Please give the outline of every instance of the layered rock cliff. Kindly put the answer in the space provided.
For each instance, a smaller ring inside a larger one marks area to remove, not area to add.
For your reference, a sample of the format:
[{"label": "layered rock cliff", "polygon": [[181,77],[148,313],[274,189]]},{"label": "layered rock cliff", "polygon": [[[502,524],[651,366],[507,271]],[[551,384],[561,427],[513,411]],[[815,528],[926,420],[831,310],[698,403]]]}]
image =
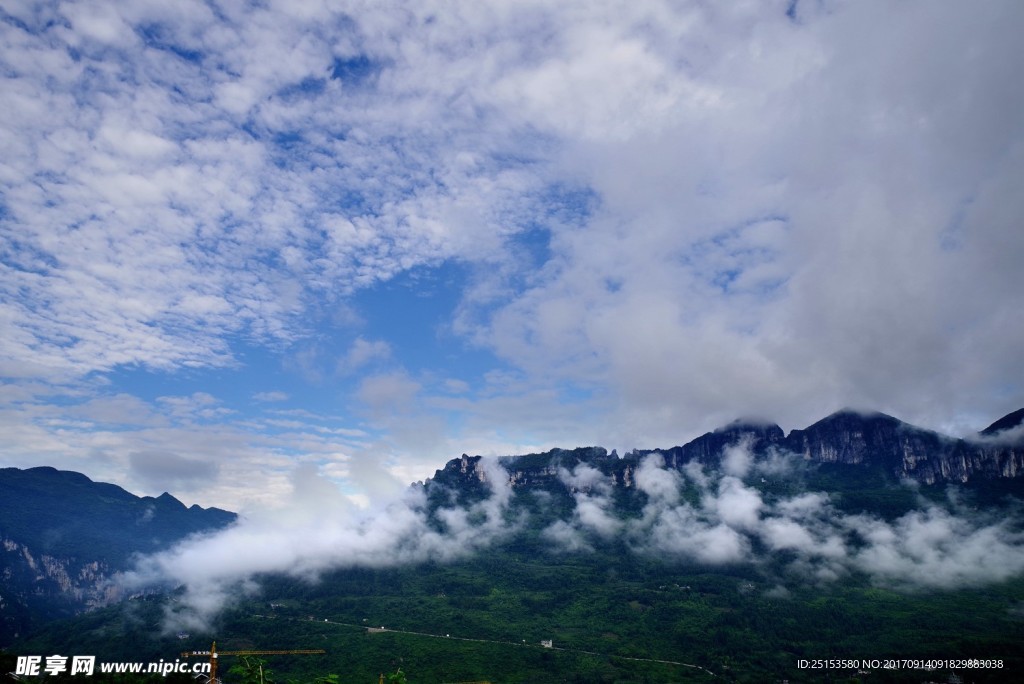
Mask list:
[{"label": "layered rock cliff", "polygon": [[[793,430],[787,436],[778,425],[747,421],[738,421],[681,445],[665,449],[635,449],[620,458],[601,447],[585,447],[572,450],[556,449],[542,453],[500,458],[513,487],[528,488],[558,485],[560,469],[571,470],[580,463],[586,463],[612,477],[617,486],[633,488],[635,470],[644,458],[655,452],[662,454],[667,467],[681,469],[693,461],[707,467],[717,466],[726,448],[741,445],[759,457],[772,452],[797,454],[807,461],[879,468],[895,478],[915,480],[924,484],[951,482],[963,483],[980,478],[1015,478],[1024,475],[1024,412],[1023,408],[999,420],[973,438],[954,438],[908,424],[882,413],[865,413],[848,410],[839,411],[801,430]],[[465,486],[470,482],[480,485],[488,480],[479,457],[463,455],[449,463],[431,479],[438,484]]]}]

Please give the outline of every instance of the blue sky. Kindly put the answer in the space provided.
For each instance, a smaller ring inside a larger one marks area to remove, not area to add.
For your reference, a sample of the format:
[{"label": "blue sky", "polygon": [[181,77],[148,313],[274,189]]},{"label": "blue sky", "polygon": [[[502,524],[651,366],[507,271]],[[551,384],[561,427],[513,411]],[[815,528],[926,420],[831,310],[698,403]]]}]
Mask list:
[{"label": "blue sky", "polygon": [[147,495],[169,490],[187,502],[246,510],[280,503],[296,466],[306,463],[362,505],[423,477],[461,453],[504,454],[591,443],[623,449],[675,445],[742,415],[769,418],[792,430],[845,406],[880,409],[921,425],[963,435],[1024,404],[1024,230],[1024,135],[1020,3],[842,2],[686,3],[182,2],[8,2],[0,13],[0,325],[0,465],[66,467]]}]

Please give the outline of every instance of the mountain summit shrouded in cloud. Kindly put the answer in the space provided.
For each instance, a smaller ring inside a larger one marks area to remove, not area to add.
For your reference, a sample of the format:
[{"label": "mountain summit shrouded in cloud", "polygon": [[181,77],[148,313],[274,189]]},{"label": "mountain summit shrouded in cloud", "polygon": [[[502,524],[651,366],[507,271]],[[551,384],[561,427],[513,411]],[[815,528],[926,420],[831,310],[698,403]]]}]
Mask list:
[{"label": "mountain summit shrouded in cloud", "polygon": [[185,501],[246,511],[287,506],[294,469],[318,469],[358,508],[392,495],[452,453],[518,454],[579,442],[619,445],[679,443],[739,415],[771,415],[787,426],[804,424],[838,406],[870,406],[946,434],[971,435],[990,417],[1024,404],[1023,232],[1024,84],[1018,75],[1024,6],[1010,0],[982,4],[784,1],[722,6],[699,3],[416,3],[412,6],[177,2],[6,2],[0,18],[0,418],[5,434],[0,465],[57,465],[149,495],[172,486]]}]

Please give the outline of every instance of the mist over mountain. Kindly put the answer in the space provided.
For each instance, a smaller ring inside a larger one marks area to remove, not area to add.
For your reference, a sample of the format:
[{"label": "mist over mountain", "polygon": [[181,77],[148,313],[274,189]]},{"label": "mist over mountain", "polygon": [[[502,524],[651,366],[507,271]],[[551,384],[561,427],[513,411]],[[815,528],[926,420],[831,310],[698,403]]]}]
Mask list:
[{"label": "mist over mountain", "polygon": [[634,450],[621,456],[598,446],[498,458],[462,455],[407,491],[403,498],[368,510],[352,508],[311,468],[296,471],[292,503],[270,515],[248,517],[227,530],[196,538],[142,559],[119,579],[129,587],[182,586],[185,594],[167,617],[167,629],[204,628],[228,603],[258,588],[260,576],[281,574],[313,580],[337,568],[377,568],[457,560],[497,544],[524,537],[540,542],[545,554],[584,554],[612,546],[666,563],[697,563],[715,567],[744,564],[764,569],[765,577],[783,589],[787,582],[829,582],[860,575],[882,587],[948,589],[1000,581],[1024,573],[1024,539],[1014,502],[1024,491],[1024,441],[1004,438],[1013,428],[1009,418],[1000,434],[960,440],[912,426],[887,415],[844,410],[787,435],[775,425],[741,420],[673,448]]}]

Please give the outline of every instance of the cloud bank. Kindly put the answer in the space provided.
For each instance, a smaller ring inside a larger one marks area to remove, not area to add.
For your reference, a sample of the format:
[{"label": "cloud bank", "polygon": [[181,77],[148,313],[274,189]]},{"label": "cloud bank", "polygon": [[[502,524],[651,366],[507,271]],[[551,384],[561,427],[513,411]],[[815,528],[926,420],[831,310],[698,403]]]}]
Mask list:
[{"label": "cloud bank", "polygon": [[868,514],[846,514],[832,505],[828,493],[807,492],[787,497],[766,497],[754,484],[787,477],[778,457],[758,463],[742,444],[725,449],[720,470],[706,471],[693,461],[682,471],[687,483],[699,493],[697,502],[680,501],[679,472],[665,470],[663,461],[658,453],[645,458],[637,473],[637,487],[649,497],[639,518],[627,521],[623,534],[636,552],[713,565],[751,563],[766,568],[779,559],[790,578],[826,582],[857,574],[867,575],[873,582],[903,589],[952,589],[1002,581],[1024,573],[1024,534],[1014,516],[997,518],[953,503],[948,508],[920,499],[919,508],[889,521]]},{"label": "cloud bank", "polygon": [[204,628],[230,601],[257,590],[259,574],[285,574],[312,581],[328,570],[352,567],[384,567],[433,561],[450,561],[473,553],[515,530],[516,526],[505,517],[512,495],[507,475],[493,459],[485,462],[489,496],[465,508],[453,505],[429,509],[423,488],[409,490],[406,495],[370,512],[350,505],[331,483],[311,468],[298,468],[292,479],[292,498],[284,509],[244,518],[226,530],[189,539],[166,551],[139,559],[132,570],[117,577],[115,581],[129,591],[158,587],[185,587],[180,603],[168,610],[166,629]]}]

